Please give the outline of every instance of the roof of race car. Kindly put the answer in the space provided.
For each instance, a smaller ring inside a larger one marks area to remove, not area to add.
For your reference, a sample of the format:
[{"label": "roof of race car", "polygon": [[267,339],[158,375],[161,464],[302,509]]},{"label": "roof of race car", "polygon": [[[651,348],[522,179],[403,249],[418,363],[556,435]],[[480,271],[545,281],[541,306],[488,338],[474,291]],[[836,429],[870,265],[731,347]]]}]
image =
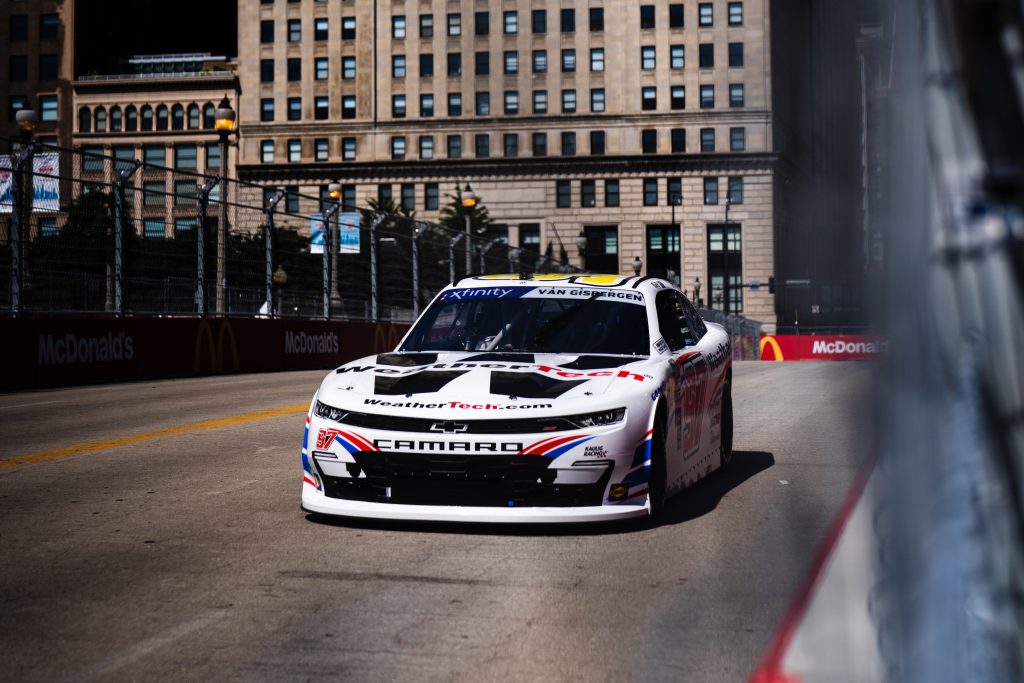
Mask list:
[{"label": "roof of race car", "polygon": [[652,276],[644,276],[613,274],[572,273],[568,274],[556,273],[551,274],[513,273],[508,274],[474,275],[463,278],[449,285],[453,289],[474,288],[499,283],[503,286],[511,286],[534,287],[538,285],[556,285],[562,282],[566,285],[625,290],[636,290],[652,292],[663,289],[678,289],[666,280]]}]

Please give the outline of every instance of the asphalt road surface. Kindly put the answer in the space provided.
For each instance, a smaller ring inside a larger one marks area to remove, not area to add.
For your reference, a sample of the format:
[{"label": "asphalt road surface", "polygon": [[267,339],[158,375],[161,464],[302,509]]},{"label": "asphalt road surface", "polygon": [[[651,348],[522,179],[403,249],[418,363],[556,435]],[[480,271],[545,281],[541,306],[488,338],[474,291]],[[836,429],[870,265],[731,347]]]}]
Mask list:
[{"label": "asphalt road surface", "polygon": [[863,426],[865,391],[875,367],[866,363],[739,363],[735,369],[736,465],[673,498],[662,525],[522,528],[323,521],[300,512],[300,447],[305,407],[324,372],[230,376],[0,394],[0,681],[212,680],[486,681],[490,680],[667,681],[745,681],[803,579],[817,546],[871,444]]}]

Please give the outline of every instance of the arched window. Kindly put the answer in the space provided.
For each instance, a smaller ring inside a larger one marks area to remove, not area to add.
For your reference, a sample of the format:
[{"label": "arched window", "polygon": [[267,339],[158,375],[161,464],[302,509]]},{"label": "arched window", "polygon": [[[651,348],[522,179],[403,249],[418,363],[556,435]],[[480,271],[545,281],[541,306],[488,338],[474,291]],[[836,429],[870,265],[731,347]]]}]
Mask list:
[{"label": "arched window", "polygon": [[153,131],[153,108],[147,104],[141,108],[141,131]]},{"label": "arched window", "polygon": [[204,105],[203,112],[203,127],[206,129],[215,129],[215,106],[209,102]]},{"label": "arched window", "polygon": [[193,130],[200,128],[200,110],[197,104],[193,103],[188,106],[188,129]]},{"label": "arched window", "polygon": [[157,107],[156,114],[156,129],[162,131],[168,129],[168,107],[162,104]]},{"label": "arched window", "polygon": [[80,107],[78,120],[79,126],[79,132],[86,133],[91,132],[92,124],[92,118],[90,108],[82,106],[84,107]]},{"label": "arched window", "polygon": [[134,105],[130,105],[125,108],[125,130],[128,132],[135,132],[138,127],[138,113],[136,108]]},{"label": "arched window", "polygon": [[121,132],[123,127],[123,117],[121,108],[117,106],[113,106],[110,110],[110,128],[111,132]]},{"label": "arched window", "polygon": [[94,114],[95,132],[106,132],[107,128],[107,113],[105,107],[100,106],[95,109]]},{"label": "arched window", "polygon": [[174,104],[171,110],[171,124],[172,130],[184,130],[184,107],[179,104]]}]

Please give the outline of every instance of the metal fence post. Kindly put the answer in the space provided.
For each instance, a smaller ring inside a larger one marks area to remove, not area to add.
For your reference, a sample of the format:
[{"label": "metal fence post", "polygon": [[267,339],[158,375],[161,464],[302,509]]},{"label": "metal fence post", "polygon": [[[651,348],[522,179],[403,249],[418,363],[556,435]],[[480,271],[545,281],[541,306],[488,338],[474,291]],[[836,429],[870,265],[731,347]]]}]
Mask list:
[{"label": "metal fence post", "polygon": [[450,283],[454,283],[456,278],[455,257],[455,248],[458,243],[465,235],[462,233],[458,233],[451,239],[449,249],[449,265],[450,275],[449,279]]},{"label": "metal fence post", "polygon": [[33,199],[32,193],[28,196],[29,208],[25,211],[25,167],[31,165],[34,152],[34,143],[28,143],[20,149],[16,155],[11,155],[12,169],[12,208],[9,244],[11,252],[10,281],[10,311],[13,316],[21,315],[23,307],[21,298],[22,284],[22,253],[23,231],[27,232],[27,223],[25,215],[30,213]]},{"label": "metal fence post", "polygon": [[502,243],[507,243],[507,239],[503,237],[499,237],[490,240],[484,244],[480,252],[479,261],[480,259],[480,274],[486,274],[485,258],[490,249],[497,244]]},{"label": "metal fence post", "polygon": [[386,214],[377,214],[371,222],[370,229],[370,267],[371,289],[371,320],[376,321],[378,314],[378,294],[377,271],[376,230],[386,217]]},{"label": "metal fence post", "polygon": [[264,211],[265,216],[264,227],[265,269],[265,281],[267,313],[268,317],[274,317],[273,300],[273,215],[277,205],[285,196],[284,190],[278,189],[274,196],[270,199]]},{"label": "metal fence post", "polygon": [[417,319],[419,315],[419,264],[418,266],[419,256],[418,242],[420,235],[427,229],[428,224],[420,222],[415,225],[411,239],[412,275],[413,311],[413,320]]},{"label": "metal fence post", "polygon": [[336,200],[322,213],[324,240],[322,267],[322,287],[323,315],[325,319],[330,319],[331,315],[332,281],[331,277],[332,269],[333,237],[331,228],[334,216],[340,209],[341,203]]},{"label": "metal fence post", "polygon": [[134,160],[126,167],[118,171],[114,195],[114,238],[113,242],[114,258],[114,314],[120,317],[123,313],[123,274],[124,252],[123,238],[124,226],[124,198],[125,186],[128,180],[141,165],[140,160]]},{"label": "metal fence post", "polygon": [[210,178],[201,186],[198,201],[197,248],[196,254],[197,258],[196,281],[196,304],[199,315],[203,317],[208,316],[208,309],[205,272],[205,251],[207,232],[208,203],[210,194],[215,186],[220,182],[220,178]]}]

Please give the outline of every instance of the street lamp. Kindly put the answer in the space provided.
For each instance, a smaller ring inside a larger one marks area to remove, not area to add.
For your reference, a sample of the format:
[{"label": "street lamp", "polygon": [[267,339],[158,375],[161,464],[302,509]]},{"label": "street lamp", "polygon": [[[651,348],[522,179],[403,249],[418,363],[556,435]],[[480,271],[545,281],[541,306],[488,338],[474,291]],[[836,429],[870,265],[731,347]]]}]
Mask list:
[{"label": "street lamp", "polygon": [[34,148],[32,137],[37,121],[36,110],[23,109],[16,112],[16,121],[21,131],[23,143],[17,154],[12,156],[13,173],[12,178],[12,202],[14,206],[9,240],[11,256],[10,271],[10,309],[13,316],[21,315],[22,307],[23,263],[25,259],[24,246],[28,242],[29,218],[34,200],[34,190],[32,177]]},{"label": "street lamp", "polygon": [[472,209],[478,204],[478,199],[468,182],[460,195],[461,204],[464,210],[466,243],[465,262],[465,272],[467,276],[471,271],[471,217]]},{"label": "street lamp", "polygon": [[586,258],[586,251],[588,240],[582,229],[575,240],[578,251],[582,270],[587,271]]},{"label": "street lamp", "polygon": [[636,276],[639,276],[643,267],[643,262],[638,255],[633,261],[632,266]]},{"label": "street lamp", "polygon": [[226,256],[228,201],[227,171],[228,165],[228,137],[235,130],[236,115],[226,94],[215,111],[215,128],[219,136],[220,166],[219,182],[220,190],[220,212],[217,239],[217,248],[216,277],[217,281],[216,294],[216,314],[225,315],[226,269]]}]

